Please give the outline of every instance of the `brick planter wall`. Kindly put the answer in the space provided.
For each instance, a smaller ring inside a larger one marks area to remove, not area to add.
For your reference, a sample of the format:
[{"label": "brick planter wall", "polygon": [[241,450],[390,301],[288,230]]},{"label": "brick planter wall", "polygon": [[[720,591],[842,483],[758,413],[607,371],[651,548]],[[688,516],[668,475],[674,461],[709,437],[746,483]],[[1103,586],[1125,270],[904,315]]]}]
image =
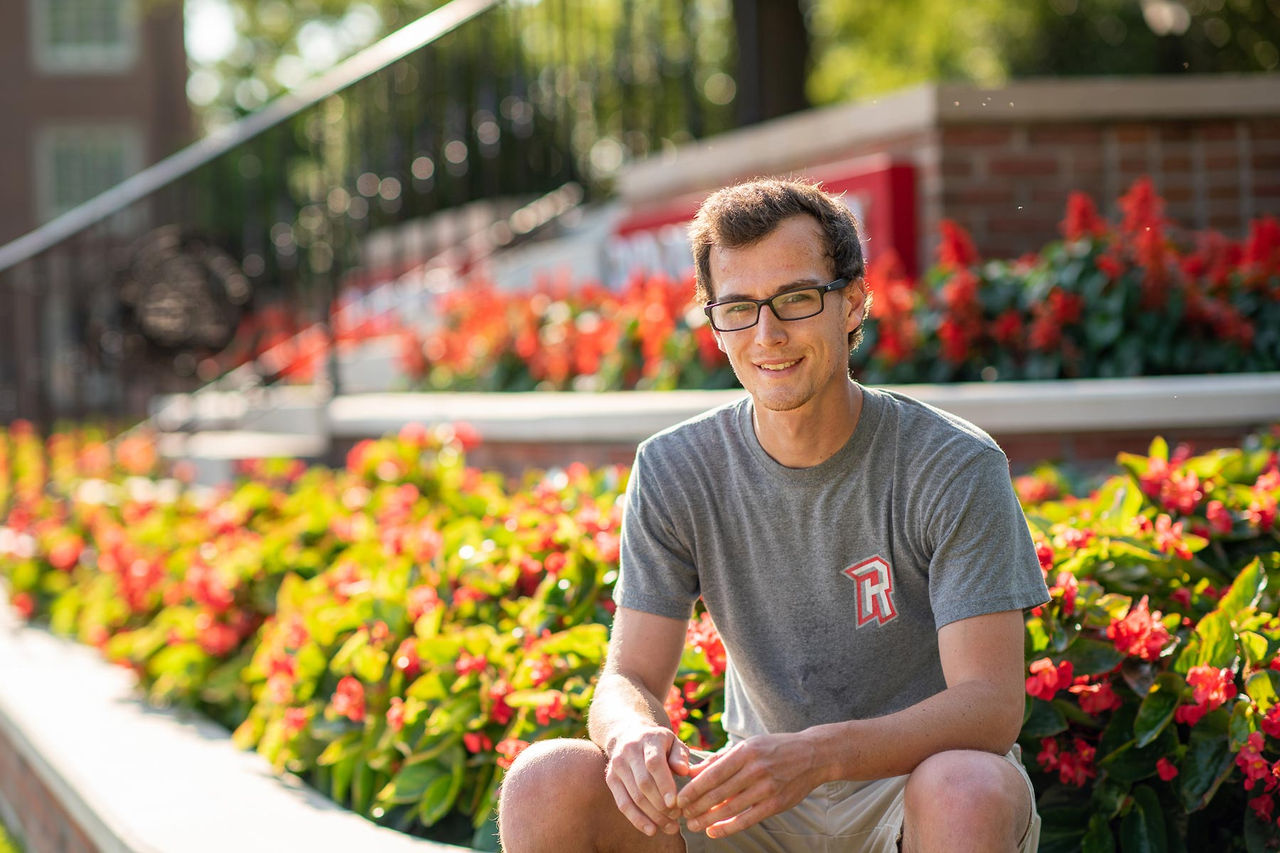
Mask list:
[{"label": "brick planter wall", "polygon": [[1073,78],[1021,81],[993,90],[958,84],[930,84],[863,102],[809,111],[699,142],[627,167],[617,182],[622,200],[633,210],[646,210],[701,196],[720,186],[763,174],[810,173],[819,176],[846,161],[875,154],[915,168],[919,269],[930,265],[941,219],[953,219],[971,231],[979,252],[986,257],[1018,257],[1056,238],[1069,191],[1086,191],[1109,217],[1116,217],[1116,200],[1139,176],[1150,176],[1167,203],[1166,214],[1176,225],[1195,230],[1213,228],[1240,239],[1252,217],[1280,214],[1280,74],[1115,78]]}]

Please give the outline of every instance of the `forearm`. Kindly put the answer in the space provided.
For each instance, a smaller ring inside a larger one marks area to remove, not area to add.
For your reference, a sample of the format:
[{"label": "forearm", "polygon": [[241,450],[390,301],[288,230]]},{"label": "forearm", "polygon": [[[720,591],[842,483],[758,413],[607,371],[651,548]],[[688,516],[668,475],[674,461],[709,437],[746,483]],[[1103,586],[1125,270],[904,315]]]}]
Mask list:
[{"label": "forearm", "polygon": [[615,671],[605,670],[598,679],[588,716],[588,731],[592,740],[608,753],[614,741],[620,732],[643,726],[668,726],[668,719],[663,704],[639,680]]},{"label": "forearm", "polygon": [[812,742],[815,754],[822,763],[817,774],[821,781],[877,779],[909,773],[923,760],[933,754],[954,749],[970,749],[1002,754],[1008,751],[1016,738],[1022,719],[1022,704],[1006,690],[1002,691],[990,682],[975,680],[960,683],[901,711],[881,717],[815,726],[800,733]]}]

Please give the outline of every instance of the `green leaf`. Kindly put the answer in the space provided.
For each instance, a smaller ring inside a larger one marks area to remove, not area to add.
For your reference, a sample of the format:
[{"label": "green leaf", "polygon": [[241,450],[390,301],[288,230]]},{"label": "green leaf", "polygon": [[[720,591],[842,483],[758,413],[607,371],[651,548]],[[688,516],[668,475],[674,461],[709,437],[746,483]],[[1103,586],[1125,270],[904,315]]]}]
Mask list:
[{"label": "green leaf", "polygon": [[1234,633],[1228,616],[1220,610],[1216,610],[1202,619],[1196,626],[1194,633],[1200,642],[1195,665],[1207,665],[1216,668],[1230,667],[1234,664],[1237,654],[1237,646]]},{"label": "green leaf", "polygon": [[1125,656],[1113,643],[1081,636],[1068,646],[1063,657],[1073,664],[1073,674],[1078,675],[1095,675],[1109,672],[1122,662]]},{"label": "green leaf", "polygon": [[1089,817],[1088,829],[1082,840],[1080,849],[1081,853],[1115,853],[1115,843],[1108,818],[1101,814],[1094,814]]},{"label": "green leaf", "polygon": [[1264,714],[1280,700],[1280,673],[1269,669],[1257,671],[1251,674],[1245,682],[1245,692],[1258,707],[1258,712]]},{"label": "green leaf", "polygon": [[359,748],[360,731],[350,731],[328,744],[315,761],[321,766],[337,764],[357,752]]},{"label": "green leaf", "polygon": [[1246,662],[1251,666],[1264,666],[1269,663],[1270,657],[1268,653],[1269,644],[1265,636],[1252,631],[1243,631],[1238,634],[1241,652]]},{"label": "green leaf", "polygon": [[1165,820],[1157,795],[1149,786],[1139,786],[1133,790],[1133,807],[1121,821],[1121,853],[1164,853],[1168,848]]},{"label": "green leaf", "polygon": [[331,796],[335,802],[345,805],[351,779],[358,759],[357,755],[353,754],[333,765],[331,785]]},{"label": "green leaf", "polygon": [[1123,783],[1105,774],[1093,784],[1091,801],[1096,815],[1107,821],[1117,816],[1124,805],[1129,794],[1130,785]]},{"label": "green leaf", "polygon": [[1256,606],[1267,584],[1267,577],[1259,559],[1255,558],[1238,574],[1227,592],[1218,603],[1216,610],[1224,613],[1234,626],[1244,611]]},{"label": "green leaf", "polygon": [[366,816],[369,811],[374,792],[376,773],[365,761],[357,760],[353,772],[351,788],[351,810]]},{"label": "green leaf", "polygon": [[363,646],[356,651],[352,657],[351,665],[353,673],[362,681],[369,684],[375,684],[381,680],[389,660],[389,653],[385,650],[370,646]]},{"label": "green leaf", "polygon": [[431,761],[405,765],[377,795],[377,800],[381,803],[403,804],[415,802],[422,798],[430,784],[440,777],[448,778],[451,770],[437,762]]},{"label": "green leaf", "polygon": [[1212,798],[1218,787],[1234,769],[1233,758],[1228,741],[1228,713],[1223,709],[1218,709],[1205,717],[1191,732],[1185,757],[1181,763],[1181,794],[1184,808],[1190,813],[1205,807]]},{"label": "green leaf", "polygon": [[419,820],[426,826],[431,826],[448,814],[459,794],[465,774],[465,755],[460,748],[456,747],[446,758],[448,771],[431,782],[424,791],[418,811]]},{"label": "green leaf", "polygon": [[1149,445],[1148,453],[1148,457],[1168,461],[1169,457],[1168,445],[1166,440],[1160,436],[1156,436]]},{"label": "green leaf", "polygon": [[1238,753],[1246,744],[1249,736],[1255,729],[1253,722],[1253,708],[1248,701],[1238,700],[1233,704],[1229,718],[1228,731],[1229,750],[1233,753]]},{"label": "green leaf", "polygon": [[1186,686],[1185,680],[1174,672],[1166,672],[1157,676],[1154,685],[1141,702],[1134,726],[1135,743],[1138,748],[1145,747],[1158,737],[1173,718],[1182,692]]},{"label": "green leaf", "polygon": [[1038,698],[1028,696],[1028,707],[1025,720],[1019,737],[1026,738],[1041,738],[1048,737],[1066,730],[1067,722],[1062,712],[1052,704]]}]

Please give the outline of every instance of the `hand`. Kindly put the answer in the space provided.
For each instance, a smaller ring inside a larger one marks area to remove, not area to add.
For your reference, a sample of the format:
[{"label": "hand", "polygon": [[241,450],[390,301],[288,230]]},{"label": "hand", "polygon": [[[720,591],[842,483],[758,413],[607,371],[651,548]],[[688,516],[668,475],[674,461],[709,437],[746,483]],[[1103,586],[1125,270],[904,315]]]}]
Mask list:
[{"label": "hand", "polygon": [[797,804],[822,782],[818,768],[817,753],[809,740],[800,734],[776,734],[750,738],[692,768],[693,778],[678,795],[678,805],[689,829],[696,832],[706,830],[708,837],[720,838],[742,830]]},{"label": "hand", "polygon": [[675,775],[689,776],[690,772],[688,749],[669,728],[653,726],[635,730],[614,741],[608,755],[606,782],[620,810],[637,829],[651,837],[660,830],[672,835],[679,831]]}]

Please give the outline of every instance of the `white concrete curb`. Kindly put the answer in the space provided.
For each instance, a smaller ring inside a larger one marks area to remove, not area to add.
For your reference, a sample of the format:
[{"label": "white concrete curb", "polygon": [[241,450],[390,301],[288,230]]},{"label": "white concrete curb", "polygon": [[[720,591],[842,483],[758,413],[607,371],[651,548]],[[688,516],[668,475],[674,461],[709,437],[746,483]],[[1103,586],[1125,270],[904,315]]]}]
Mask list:
[{"label": "white concrete curb", "polygon": [[452,853],[465,849],[419,839],[376,825],[346,810],[294,779],[280,779],[261,756],[235,748],[224,728],[193,715],[151,708],[139,700],[134,675],[101,659],[95,650],[18,623],[0,592],[0,728],[103,853],[258,853],[289,851],[377,851],[381,853]]}]

